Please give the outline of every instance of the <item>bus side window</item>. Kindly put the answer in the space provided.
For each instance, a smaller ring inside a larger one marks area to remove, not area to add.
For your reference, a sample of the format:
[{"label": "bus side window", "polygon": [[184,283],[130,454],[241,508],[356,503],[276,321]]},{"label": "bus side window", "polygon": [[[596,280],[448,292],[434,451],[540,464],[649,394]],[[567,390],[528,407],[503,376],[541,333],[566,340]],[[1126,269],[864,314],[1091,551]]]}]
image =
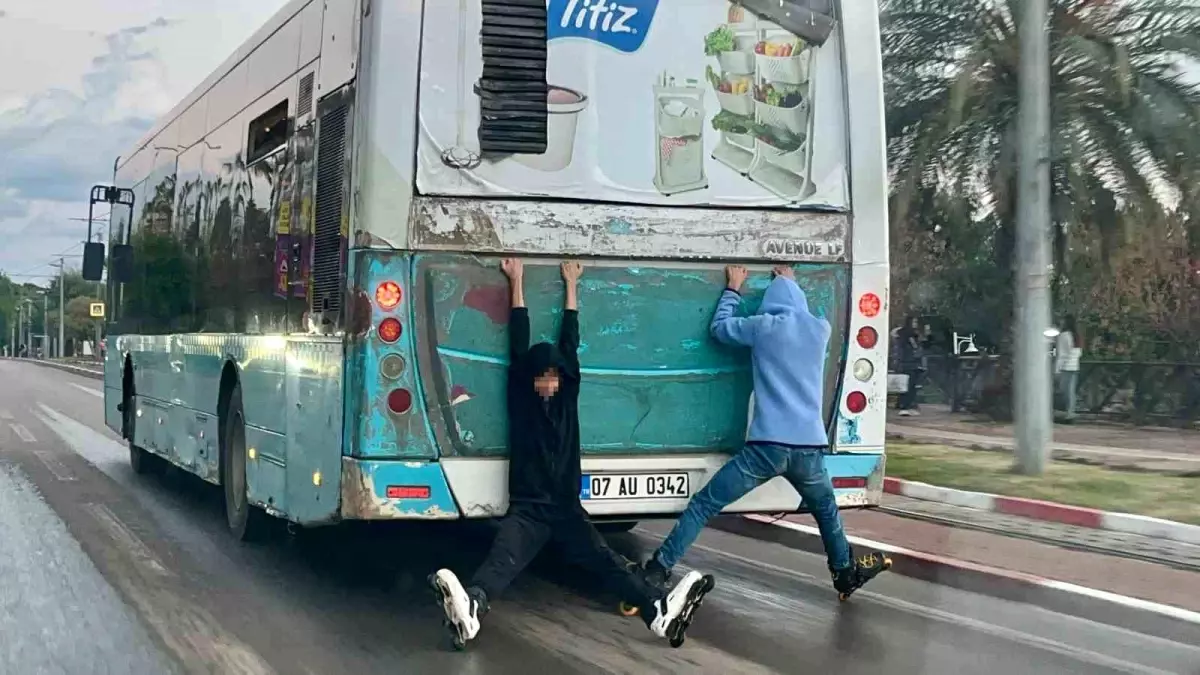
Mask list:
[{"label": "bus side window", "polygon": [[292,220],[289,140],[291,136],[291,121],[288,114],[288,102],[286,98],[249,123],[247,146],[247,180],[250,188],[244,214],[244,238],[241,247],[245,262],[242,272],[250,304],[242,330],[254,334],[274,334],[287,332],[288,279]]}]

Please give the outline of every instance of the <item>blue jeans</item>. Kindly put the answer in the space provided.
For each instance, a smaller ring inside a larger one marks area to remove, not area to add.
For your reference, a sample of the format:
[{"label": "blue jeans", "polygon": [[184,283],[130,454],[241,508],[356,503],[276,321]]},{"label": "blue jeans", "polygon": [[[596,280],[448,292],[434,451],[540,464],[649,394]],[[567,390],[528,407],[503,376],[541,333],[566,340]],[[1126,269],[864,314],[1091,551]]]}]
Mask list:
[{"label": "blue jeans", "polygon": [[776,476],[784,476],[797,491],[816,521],[831,570],[840,570],[851,566],[850,548],[844,533],[832,483],[825,466],[822,448],[798,448],[769,444],[749,444],[729,462],[725,464],[695,496],[655,555],[659,563],[667,570],[672,569],[711,519],[717,515],[727,506]]}]

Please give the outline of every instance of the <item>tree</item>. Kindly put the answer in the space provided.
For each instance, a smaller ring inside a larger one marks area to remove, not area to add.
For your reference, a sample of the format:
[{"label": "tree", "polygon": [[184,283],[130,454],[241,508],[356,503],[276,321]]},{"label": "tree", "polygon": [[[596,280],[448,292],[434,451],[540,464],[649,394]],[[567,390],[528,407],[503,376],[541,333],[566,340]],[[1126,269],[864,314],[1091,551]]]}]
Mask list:
[{"label": "tree", "polygon": [[65,340],[77,339],[82,340],[88,340],[93,339],[96,319],[90,317],[90,304],[100,301],[92,297],[78,296],[67,301],[65,312]]},{"label": "tree", "polygon": [[4,274],[0,272],[0,343],[7,346],[12,338],[12,331],[16,321],[17,286]]},{"label": "tree", "polygon": [[[1137,211],[1141,226],[1158,226],[1169,221],[1179,205],[1194,204],[1200,185],[1200,87],[1187,82],[1176,65],[1184,58],[1200,59],[1200,6],[1193,0],[1050,0],[1052,125],[1051,167],[1056,244],[1060,272],[1065,266],[1070,239],[1094,242],[1104,263],[1109,264],[1121,239],[1122,211]],[[994,227],[975,243],[989,253],[993,265],[1011,276],[1015,236],[1019,0],[885,0],[883,40],[894,220],[904,225],[923,220],[919,207],[932,194],[962,196],[976,211],[959,224],[990,218]],[[1011,278],[990,293],[1005,320],[1011,313]]]}]

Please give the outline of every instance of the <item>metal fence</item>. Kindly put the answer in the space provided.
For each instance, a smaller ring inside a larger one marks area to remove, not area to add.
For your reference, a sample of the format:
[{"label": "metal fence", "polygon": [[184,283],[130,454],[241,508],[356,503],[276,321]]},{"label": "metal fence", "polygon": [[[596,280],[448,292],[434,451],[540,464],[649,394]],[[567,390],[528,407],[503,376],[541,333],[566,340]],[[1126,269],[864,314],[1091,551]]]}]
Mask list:
[{"label": "metal fence", "polygon": [[[1077,413],[1083,417],[1100,418],[1137,424],[1187,427],[1200,425],[1200,363],[1175,363],[1132,361],[1085,361],[1081,362],[1077,385]],[[947,404],[955,411],[980,412],[987,408],[985,396],[1010,396],[1011,383],[1003,381],[1012,375],[1008,356],[929,356],[920,398],[922,402]],[[1047,368],[1053,367],[1048,359]]]}]

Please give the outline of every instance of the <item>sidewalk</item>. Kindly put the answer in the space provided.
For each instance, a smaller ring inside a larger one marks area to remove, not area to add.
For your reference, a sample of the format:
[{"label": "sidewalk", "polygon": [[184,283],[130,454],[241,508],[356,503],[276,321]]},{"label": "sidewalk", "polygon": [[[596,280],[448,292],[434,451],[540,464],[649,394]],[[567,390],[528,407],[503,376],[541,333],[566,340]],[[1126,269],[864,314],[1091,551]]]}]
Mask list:
[{"label": "sidewalk", "polygon": [[0,357],[0,359],[18,361],[55,369],[94,379],[103,379],[104,374],[103,365],[99,362],[83,359],[48,359],[44,360],[34,359],[19,359],[12,357]]},{"label": "sidewalk", "polygon": [[[1113,468],[1133,468],[1148,471],[1183,473],[1200,471],[1200,431],[1154,427],[1139,427],[1102,423],[1078,423],[1070,425],[1055,424],[1053,452],[1055,458],[1099,464]],[[941,444],[972,449],[1010,451],[1015,447],[1013,425],[992,422],[964,413],[951,413],[946,406],[922,405],[920,417],[898,417],[890,409],[886,432],[891,439]]]},{"label": "sidewalk", "polygon": [[1187,542],[1140,534],[1099,529],[1095,527],[1055,522],[906,497],[895,494],[887,494],[881,512],[900,517],[937,524],[977,530],[1012,537],[1029,539],[1061,547],[1146,561],[1200,573],[1200,542]]}]

